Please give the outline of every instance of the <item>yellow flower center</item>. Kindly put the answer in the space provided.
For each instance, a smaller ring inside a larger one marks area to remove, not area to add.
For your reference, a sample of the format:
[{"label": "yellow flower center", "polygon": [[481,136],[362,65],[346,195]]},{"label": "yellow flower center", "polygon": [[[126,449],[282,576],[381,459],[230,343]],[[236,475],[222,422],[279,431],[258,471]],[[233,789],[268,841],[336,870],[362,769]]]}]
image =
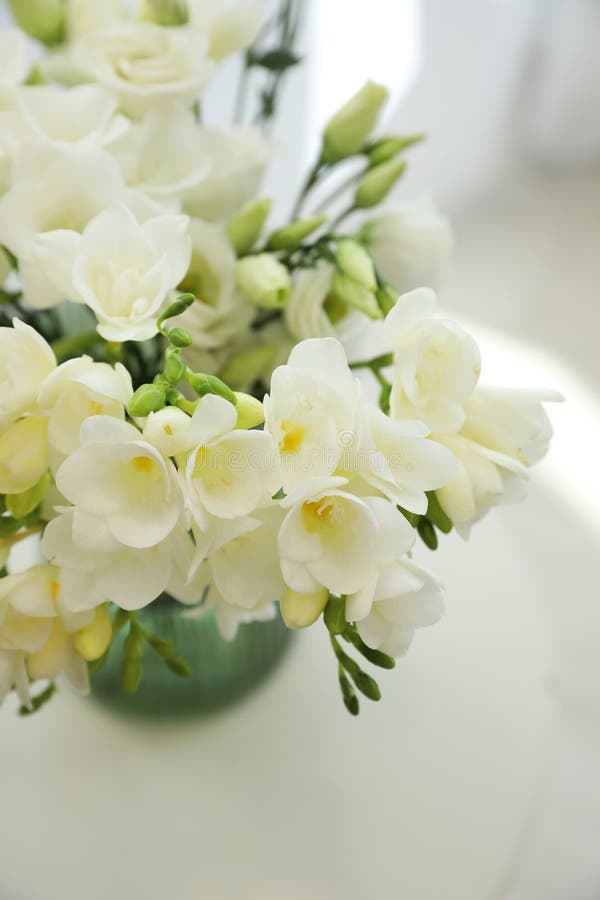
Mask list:
[{"label": "yellow flower center", "polygon": [[138,456],[133,458],[132,463],[136,471],[141,472],[146,474],[150,474],[153,470],[154,466],[154,461],[150,458],[146,456]]},{"label": "yellow flower center", "polygon": [[101,415],[104,411],[104,407],[102,403],[95,401],[90,401],[90,408],[92,415]]},{"label": "yellow flower center", "polygon": [[287,420],[283,420],[281,424],[282,436],[278,443],[279,449],[281,453],[288,453],[297,451],[301,446],[305,433],[305,429],[301,426]]},{"label": "yellow flower center", "polygon": [[56,579],[51,581],[50,586],[50,591],[53,601],[56,601],[58,597],[60,589],[60,582]]}]

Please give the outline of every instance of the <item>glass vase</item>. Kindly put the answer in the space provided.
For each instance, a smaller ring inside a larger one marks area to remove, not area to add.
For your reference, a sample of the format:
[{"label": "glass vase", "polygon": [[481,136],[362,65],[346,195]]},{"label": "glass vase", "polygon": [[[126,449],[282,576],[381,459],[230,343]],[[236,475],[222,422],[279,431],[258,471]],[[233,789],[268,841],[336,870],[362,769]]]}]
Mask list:
[{"label": "glass vase", "polygon": [[180,677],[171,672],[160,657],[146,644],[143,659],[143,676],[138,691],[132,695],[125,694],[121,684],[121,668],[123,645],[128,629],[124,629],[116,636],[106,663],[92,678],[92,697],[124,714],[158,719],[198,715],[215,711],[241,698],[261,682],[281,658],[289,644],[291,633],[285,626],[278,612],[274,620],[241,624],[233,641],[225,641],[219,633],[213,611],[209,610],[199,618],[185,617],[186,607],[164,594],[154,603],[136,613],[140,622],[152,634],[174,642],[178,653],[189,663],[192,671],[191,677]]}]

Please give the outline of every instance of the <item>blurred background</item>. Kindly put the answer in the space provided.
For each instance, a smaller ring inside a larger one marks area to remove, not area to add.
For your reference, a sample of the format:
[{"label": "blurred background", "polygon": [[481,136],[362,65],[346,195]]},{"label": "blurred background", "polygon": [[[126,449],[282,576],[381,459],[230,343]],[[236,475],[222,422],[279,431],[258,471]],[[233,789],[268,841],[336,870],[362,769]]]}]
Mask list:
[{"label": "blurred background", "polygon": [[[387,83],[393,91],[383,131],[406,133],[426,130],[431,138],[411,154],[410,170],[397,195],[408,201],[427,191],[455,224],[456,260],[441,301],[482,342],[485,381],[558,388],[568,401],[551,412],[557,434],[551,454],[535,473],[528,503],[492,514],[509,536],[495,550],[496,526],[482,525],[486,537],[459,558],[474,569],[465,575],[485,586],[484,571],[492,558],[510,596],[515,631],[521,627],[518,592],[540,595],[543,622],[551,632],[558,719],[543,796],[517,873],[507,877],[498,900],[597,900],[600,896],[600,856],[596,850],[600,825],[600,552],[600,482],[596,464],[600,435],[600,54],[600,0],[367,0],[304,0],[307,15],[302,48],[311,55],[302,73],[290,75],[277,136],[292,148],[279,162],[271,186],[284,202],[290,181],[316,154],[318,127],[368,77]],[[290,713],[283,705],[284,690],[276,685],[266,689],[260,709],[250,707],[228,726],[230,762],[236,767],[235,735],[251,733],[250,748],[268,758],[276,720]],[[60,728],[73,729],[76,716],[66,700],[64,707],[44,713],[46,721],[29,725],[25,762],[38,765],[32,789],[44,779],[45,753],[59,767]],[[182,786],[179,806],[164,797],[148,758],[138,757],[146,782],[120,779],[115,804],[152,810],[145,791],[154,793],[175,821],[188,815]],[[22,751],[22,724],[0,716],[0,770],[25,788],[16,764]],[[158,737],[148,730],[140,743],[129,743],[118,728],[84,720],[99,743],[97,753],[110,754],[117,745],[133,755]],[[68,789],[71,803],[94,776],[95,759],[79,760],[72,749],[59,778],[76,780]],[[161,739],[162,754],[174,751],[174,766],[200,762],[202,742],[186,744],[185,755],[177,757],[176,736]],[[85,884],[77,894],[75,882],[62,894],[18,894],[16,875],[5,900],[87,897]],[[43,815],[47,828],[62,830],[61,785],[55,786]],[[283,878],[276,891],[266,878],[262,897],[318,898],[314,891],[285,888]],[[314,748],[297,721],[282,744],[293,755],[304,741],[307,760]],[[323,781],[323,810],[313,810],[333,832],[338,826]],[[165,829],[165,855],[174,850],[164,822],[139,822],[138,842],[149,828]],[[278,814],[273,806],[268,828],[256,809],[253,822],[271,836]],[[89,847],[88,866],[101,865],[102,843]],[[223,750],[212,729],[203,743],[207,753]],[[215,785],[206,791],[207,815],[214,816]],[[175,894],[221,900],[217,892]],[[449,884],[444,900],[464,900]],[[375,711],[380,720],[393,714],[387,704]],[[0,2],[0,24],[10,20],[5,3]],[[263,760],[263,777],[280,770]],[[297,808],[287,810],[292,820],[303,812],[300,796]],[[385,731],[400,740],[402,723]],[[116,824],[119,837],[126,845],[131,835]],[[373,726],[373,715],[358,723],[359,729]],[[507,645],[504,663],[508,672],[513,662]],[[213,106],[221,107],[222,87],[217,89]],[[494,780],[494,758],[489,758],[488,778]],[[307,698],[296,712],[297,719],[306,714]],[[345,898],[367,897],[348,888]],[[357,743],[367,753],[365,731]],[[323,889],[323,899],[343,896]],[[126,896],[117,885],[112,897]],[[301,671],[295,658],[291,672]],[[485,832],[484,819],[474,825]]]}]

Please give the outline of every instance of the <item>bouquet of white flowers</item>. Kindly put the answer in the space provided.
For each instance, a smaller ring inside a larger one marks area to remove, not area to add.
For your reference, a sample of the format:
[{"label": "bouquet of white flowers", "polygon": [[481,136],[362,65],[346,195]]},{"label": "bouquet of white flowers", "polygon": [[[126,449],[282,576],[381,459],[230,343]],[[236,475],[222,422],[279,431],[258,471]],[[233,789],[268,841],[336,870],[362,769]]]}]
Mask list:
[{"label": "bouquet of white flowers", "polygon": [[[166,593],[199,616],[212,609],[223,638],[233,639],[240,624],[280,614],[288,628],[305,628],[322,620],[328,630],[345,706],[358,713],[357,691],[376,701],[381,692],[356,658],[387,669],[407,650],[417,628],[435,623],[442,613],[442,593],[437,579],[410,557],[418,538],[431,548],[454,527],[463,535],[493,505],[518,495],[531,465],[545,453],[552,431],[541,401],[557,399],[552,393],[481,386],[478,344],[459,325],[437,315],[434,291],[453,243],[447,222],[428,201],[379,208],[406,169],[406,153],[422,136],[373,135],[387,90],[369,81],[325,126],[320,152],[288,223],[267,227],[270,199],[256,195],[272,150],[260,127],[272,117],[286,71],[296,64],[297,3],[282,0],[270,17],[257,4],[230,6],[208,0],[151,0],[130,4],[92,0],[11,1],[16,21],[48,48],[30,66],[24,32],[11,28],[0,35],[0,483],[0,697],[15,689],[26,711],[41,706],[61,674],[83,692],[123,628],[123,690],[138,690],[146,644],[182,677],[190,673],[176,646],[143,628],[135,613]],[[221,60],[242,50],[242,78],[261,83],[254,124],[218,131],[203,122],[200,95]],[[327,197],[316,209],[310,200],[350,165],[347,207],[332,217]],[[12,550],[30,535],[38,535],[45,561],[11,572]],[[35,681],[49,682],[31,696]]]}]

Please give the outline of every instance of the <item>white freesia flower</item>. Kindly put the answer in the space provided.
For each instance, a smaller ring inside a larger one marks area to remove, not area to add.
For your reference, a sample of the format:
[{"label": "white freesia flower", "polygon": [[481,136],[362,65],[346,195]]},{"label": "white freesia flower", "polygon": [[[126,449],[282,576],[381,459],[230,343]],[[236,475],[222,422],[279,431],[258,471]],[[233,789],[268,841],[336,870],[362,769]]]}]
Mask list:
[{"label": "white freesia flower", "polygon": [[219,61],[251,45],[257,36],[260,29],[266,18],[267,8],[265,3],[251,2],[242,4],[236,3],[224,3],[220,0],[187,0],[191,23],[206,30],[209,35],[209,55],[213,60]]},{"label": "white freesia flower", "polygon": [[33,410],[36,404],[38,393],[44,381],[56,367],[56,358],[50,346],[41,335],[30,326],[15,318],[12,327],[0,327],[0,431],[20,416]]},{"label": "white freesia flower", "polygon": [[103,211],[86,226],[81,236],[75,235],[72,240],[72,297],[87,304],[98,318],[98,332],[109,341],[145,340],[157,333],[156,320],[170,292],[180,283],[188,268],[191,250],[187,229],[188,221],[186,216],[170,215],[154,217],[141,224],[125,206],[117,206]]},{"label": "white freesia flower", "polygon": [[272,375],[270,394],[264,398],[265,426],[277,443],[281,459],[283,488],[287,493],[313,476],[330,475],[337,469],[345,447],[356,441],[356,433],[359,387],[350,370],[341,344],[333,338],[304,340],[292,350],[287,365],[278,367]]},{"label": "white freesia flower", "polygon": [[272,148],[257,128],[239,126],[226,132],[206,128],[201,132],[205,156],[211,160],[212,166],[206,178],[195,187],[190,187],[183,196],[183,209],[187,214],[209,221],[226,222],[240,207],[251,200],[256,194],[266,167],[273,153]]},{"label": "white freesia flower", "polygon": [[369,614],[363,619],[357,622],[357,629],[364,642],[369,646],[395,657],[401,656],[408,650],[417,628],[433,625],[441,618],[444,609],[442,592],[438,582],[430,573],[406,559],[402,564],[402,574],[397,570],[394,575],[393,583],[379,588]]},{"label": "white freesia flower", "polygon": [[455,477],[437,493],[441,505],[461,533],[468,534],[469,526],[483,516],[491,506],[504,502],[522,499],[529,467],[545,455],[552,435],[552,426],[542,403],[560,400],[560,395],[551,391],[517,390],[482,386],[477,388],[465,405],[466,421],[460,434],[435,437],[454,453],[458,461],[458,471]]},{"label": "white freesia flower", "polygon": [[315,594],[323,587],[336,594],[353,594],[361,591],[375,579],[377,571],[377,545],[380,534],[379,522],[366,500],[342,490],[349,482],[341,477],[317,477],[289,494],[281,504],[289,510],[280,530],[278,542],[282,573],[286,584],[297,593]]},{"label": "white freesia flower", "polygon": [[67,31],[70,42],[75,42],[88,33],[127,21],[129,17],[126,7],[126,0],[68,0],[67,7]]},{"label": "white freesia flower", "polygon": [[5,28],[0,33],[0,57],[2,64],[0,71],[0,91],[5,88],[15,86],[23,82],[27,76],[29,67],[26,36],[19,28]]},{"label": "white freesia flower", "polygon": [[121,545],[97,518],[89,524],[72,510],[66,510],[47,524],[42,543],[44,553],[60,570],[62,598],[65,608],[75,612],[93,609],[107,600],[126,610],[136,610],[151,604],[164,590],[186,602],[196,601],[201,595],[201,590],[194,585],[194,598],[187,597],[187,573],[180,571],[191,565],[195,549],[188,534],[178,526],[162,541],[154,545],[142,548]]},{"label": "white freesia flower", "polygon": [[92,147],[100,147],[110,144],[128,129],[128,121],[124,116],[117,114],[117,100],[112,92],[96,84],[87,84],[74,87],[67,90],[52,85],[39,85],[20,88],[15,95],[15,105],[32,139],[41,139],[72,144],[82,144]]},{"label": "white freesia flower", "polygon": [[62,463],[55,477],[58,490],[74,505],[74,527],[78,532],[78,543],[87,542],[90,548],[98,541],[103,546],[117,551],[120,544],[133,548],[149,548],[164,540],[174,529],[183,510],[175,467],[145,440],[134,426],[109,416],[94,416],[85,420],[81,428],[81,446]]},{"label": "white freesia flower", "polygon": [[379,525],[379,536],[376,548],[377,568],[373,578],[359,591],[349,595],[346,600],[345,611],[347,621],[356,623],[359,634],[368,646],[394,656],[405,653],[411,642],[416,628],[433,624],[439,620],[443,611],[442,593],[439,583],[425,570],[413,563],[407,555],[415,541],[415,532],[395,506],[380,498],[369,497],[364,500],[372,511]]},{"label": "white freesia flower", "polygon": [[[59,570],[50,564],[39,564],[19,573],[0,578],[0,699],[14,686],[22,702],[29,706],[29,679],[53,679],[62,673],[79,691],[86,692],[89,688],[86,661],[77,650],[77,638],[83,628],[90,625],[95,617],[87,613],[73,615],[62,608],[62,589]],[[102,653],[106,646],[106,639],[98,654]]]},{"label": "white freesia flower", "polygon": [[458,432],[465,419],[463,405],[474,389],[480,374],[480,355],[476,342],[458,324],[445,319],[435,318],[436,300],[434,292],[428,288],[421,288],[401,296],[386,318],[384,326],[385,340],[394,353],[395,370],[390,402],[392,419],[420,419],[435,433]]},{"label": "white freesia flower", "polygon": [[91,219],[108,206],[123,199],[124,187],[121,171],[113,157],[103,150],[78,146],[67,147],[32,141],[23,151],[15,167],[14,175],[15,183],[0,201],[0,241],[19,259],[19,272],[25,298],[35,308],[49,307],[65,299],[64,286],[69,283],[73,253],[79,234]]},{"label": "white freesia flower", "polygon": [[72,453],[79,445],[80,428],[86,418],[96,415],[107,415],[124,420],[124,407],[133,394],[131,377],[123,365],[118,362],[114,368],[106,363],[94,362],[88,355],[63,362],[46,380],[39,393],[38,403],[41,410],[49,415],[49,440],[54,449],[63,454]]},{"label": "white freesia flower", "polygon": [[413,203],[399,204],[384,210],[374,219],[363,226],[362,233],[381,276],[401,294],[426,286],[438,290],[442,283],[450,264],[453,247],[453,233],[447,218],[440,213],[428,197],[423,197]]},{"label": "white freesia flower", "polygon": [[333,280],[334,267],[329,263],[322,260],[313,268],[300,270],[293,280],[293,289],[284,309],[284,319],[293,337],[298,341],[312,338],[329,337],[336,337],[343,345],[347,355],[353,354],[355,344],[364,338],[364,333],[371,320],[356,309],[346,308],[338,300],[333,301],[330,294]]},{"label": "white freesia flower", "polygon": [[213,167],[213,160],[205,145],[204,136],[205,129],[198,124],[192,111],[181,103],[172,103],[152,108],[139,122],[134,122],[112,149],[123,170],[127,183],[137,187],[156,199],[163,201],[176,201],[188,191],[206,179]]},{"label": "white freesia flower", "polygon": [[198,559],[205,558],[198,572],[203,572],[208,589],[208,601],[214,608],[219,630],[225,639],[232,640],[240,623],[272,618],[274,614],[274,603],[280,599],[284,586],[277,550],[277,536],[285,512],[279,505],[271,505],[248,516],[232,520],[211,520],[204,531],[195,531]]},{"label": "white freesia flower", "polygon": [[273,495],[281,485],[276,447],[271,436],[263,431],[236,429],[237,415],[235,407],[223,398],[209,394],[202,399],[197,407],[198,423],[202,425],[203,433],[198,445],[189,455],[185,473],[187,497],[195,517],[202,528],[205,524],[207,513],[226,519],[244,516],[269,503]]},{"label": "white freesia flower", "polygon": [[457,465],[453,453],[433,440],[428,439],[429,429],[420,421],[406,421],[396,422],[385,415],[379,408],[364,401],[361,410],[361,423],[357,433],[357,442],[346,449],[340,462],[340,470],[345,474],[353,474],[382,493],[395,504],[422,515],[427,511],[428,499],[426,493],[448,484],[456,473]]},{"label": "white freesia flower", "polygon": [[117,95],[122,110],[131,116],[140,116],[154,105],[174,99],[190,105],[196,99],[212,74],[213,65],[207,58],[207,39],[205,33],[198,29],[187,27],[162,27],[149,23],[124,23],[88,32],[67,51],[66,57],[51,64],[51,71],[58,76],[76,81],[94,81],[110,89]]}]

